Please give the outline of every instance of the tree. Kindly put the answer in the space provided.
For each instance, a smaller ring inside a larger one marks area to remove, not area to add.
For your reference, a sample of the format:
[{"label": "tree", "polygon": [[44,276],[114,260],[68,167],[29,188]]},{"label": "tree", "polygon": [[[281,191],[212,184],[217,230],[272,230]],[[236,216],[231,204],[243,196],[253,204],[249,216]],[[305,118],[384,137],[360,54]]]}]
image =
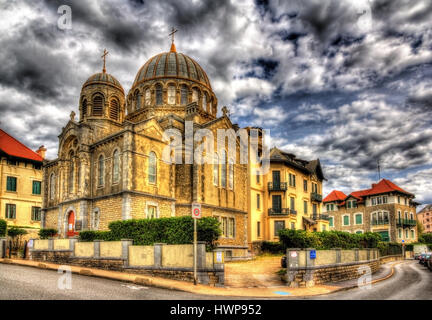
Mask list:
[{"label": "tree", "polygon": [[417,234],[419,235],[423,234],[424,230],[424,228],[423,224],[419,221],[417,221]]},{"label": "tree", "polygon": [[19,249],[21,241],[23,235],[27,234],[27,231],[24,229],[18,227],[12,226],[12,227],[8,229],[7,235],[11,238],[12,242],[12,250],[13,250],[17,251]]}]

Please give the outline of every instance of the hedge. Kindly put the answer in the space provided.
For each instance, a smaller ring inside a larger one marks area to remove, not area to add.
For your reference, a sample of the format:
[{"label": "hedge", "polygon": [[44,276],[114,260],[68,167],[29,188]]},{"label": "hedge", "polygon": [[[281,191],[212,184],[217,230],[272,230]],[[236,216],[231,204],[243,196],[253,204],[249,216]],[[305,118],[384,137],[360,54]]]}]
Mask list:
[{"label": "hedge", "polygon": [[0,237],[4,237],[6,235],[7,227],[7,222],[5,220],[1,219],[0,220]]},{"label": "hedge", "polygon": [[[188,216],[183,217],[177,217],[153,219],[135,219],[110,222],[109,227],[110,231],[86,231],[80,232],[80,240],[84,241],[103,240],[117,241],[123,239],[132,239],[135,245],[152,245],[155,243],[180,244],[188,244],[193,242],[193,218]],[[208,248],[214,248],[216,241],[221,233],[218,220],[212,217],[205,217],[197,220],[198,241],[205,241]]]},{"label": "hedge", "polygon": [[261,244],[261,251],[264,252],[275,254],[284,253],[284,249],[283,245],[279,242],[277,242],[263,241]]},{"label": "hedge", "polygon": [[395,255],[402,254],[402,244],[398,243],[380,242],[378,245],[378,249],[380,253],[380,256]]},{"label": "hedge", "polygon": [[27,231],[24,229],[13,226],[10,228],[9,228],[7,233],[8,235],[9,236],[13,238],[27,234]]},{"label": "hedge", "polygon": [[376,233],[369,232],[362,234],[354,234],[346,232],[338,231],[311,232],[303,230],[297,230],[285,229],[279,231],[279,238],[284,251],[287,248],[307,248],[326,249],[339,248],[343,249],[362,248],[376,248],[382,239],[380,235]]},{"label": "hedge", "polygon": [[46,228],[48,229],[40,229],[38,234],[41,239],[47,239],[53,237],[57,234],[57,230],[56,229],[52,229]]},{"label": "hedge", "polygon": [[421,234],[418,238],[418,240],[420,243],[429,244],[427,243],[432,243],[432,233],[425,233]]}]

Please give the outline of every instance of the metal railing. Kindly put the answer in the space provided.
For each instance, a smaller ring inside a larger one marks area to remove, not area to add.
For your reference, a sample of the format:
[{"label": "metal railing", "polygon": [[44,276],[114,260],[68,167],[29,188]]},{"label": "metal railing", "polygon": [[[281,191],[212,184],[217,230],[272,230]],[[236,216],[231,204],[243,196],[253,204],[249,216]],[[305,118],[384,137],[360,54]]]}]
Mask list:
[{"label": "metal railing", "polygon": [[373,219],[372,221],[372,225],[385,225],[389,224],[389,220],[387,219]]},{"label": "metal railing", "polygon": [[396,222],[397,226],[416,226],[416,220],[410,219],[397,219]]},{"label": "metal railing", "polygon": [[286,191],[287,189],[287,183],[285,182],[276,183],[272,182],[268,182],[268,190],[271,191]]},{"label": "metal railing", "polygon": [[288,215],[290,213],[288,208],[269,208],[268,211],[268,215],[271,216]]},{"label": "metal railing", "polygon": [[322,195],[318,193],[314,192],[312,192],[311,195],[311,201],[323,202],[322,201]]},{"label": "metal railing", "polygon": [[321,214],[313,214],[309,217],[311,217],[311,219],[316,220],[327,220],[327,221],[331,218],[327,215]]},{"label": "metal railing", "polygon": [[297,215],[297,211],[292,209],[289,209],[289,214],[293,215]]}]

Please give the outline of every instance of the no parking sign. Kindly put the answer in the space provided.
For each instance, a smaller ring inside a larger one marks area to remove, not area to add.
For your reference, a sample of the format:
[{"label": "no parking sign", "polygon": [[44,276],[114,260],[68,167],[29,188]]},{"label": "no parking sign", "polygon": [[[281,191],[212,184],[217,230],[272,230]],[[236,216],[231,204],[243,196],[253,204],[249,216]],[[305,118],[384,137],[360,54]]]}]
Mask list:
[{"label": "no parking sign", "polygon": [[201,204],[197,203],[193,203],[192,206],[192,217],[195,219],[200,219],[201,217]]}]

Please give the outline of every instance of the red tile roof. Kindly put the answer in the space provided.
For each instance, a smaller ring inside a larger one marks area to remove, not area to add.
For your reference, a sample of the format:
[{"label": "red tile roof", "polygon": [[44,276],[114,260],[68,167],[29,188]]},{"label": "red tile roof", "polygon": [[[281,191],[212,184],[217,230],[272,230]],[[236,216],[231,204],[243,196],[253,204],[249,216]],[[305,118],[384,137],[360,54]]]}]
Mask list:
[{"label": "red tile roof", "polygon": [[324,198],[323,202],[341,201],[345,199],[346,199],[347,196],[342,191],[334,190],[331,193]]},{"label": "red tile roof", "polygon": [[42,162],[43,158],[35,152],[33,151],[17,140],[1,129],[0,130],[0,150],[9,155],[15,157],[22,158]]},{"label": "red tile roof", "polygon": [[332,191],[326,198],[324,198],[323,202],[327,202],[338,201],[344,200],[350,196],[352,196],[362,201],[362,198],[369,195],[373,195],[392,192],[400,192],[409,195],[413,195],[398,186],[389,180],[383,179],[376,184],[372,184],[372,188],[368,189],[351,192],[347,197],[343,192],[336,190]]}]

